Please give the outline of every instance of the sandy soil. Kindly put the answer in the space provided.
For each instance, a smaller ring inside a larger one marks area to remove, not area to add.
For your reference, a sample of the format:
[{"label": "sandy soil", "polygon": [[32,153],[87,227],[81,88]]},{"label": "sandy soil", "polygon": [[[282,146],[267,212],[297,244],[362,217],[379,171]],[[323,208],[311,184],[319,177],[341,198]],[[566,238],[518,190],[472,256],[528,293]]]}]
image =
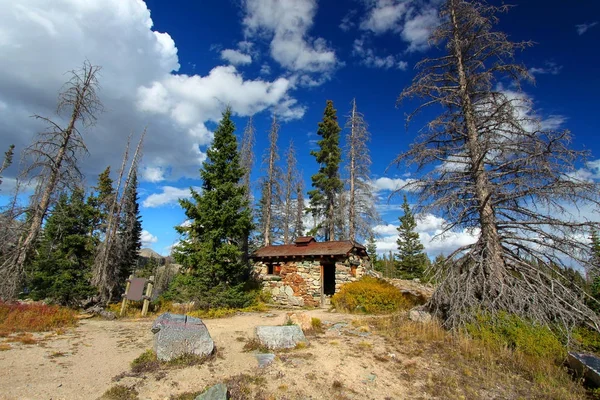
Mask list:
[{"label": "sandy soil", "polygon": [[[243,314],[227,318],[204,320],[218,348],[218,357],[204,365],[135,377],[123,377],[118,383],[137,389],[140,399],[168,399],[171,395],[197,391],[241,373],[263,377],[260,384],[263,390],[278,399],[397,399],[425,397],[419,390],[420,382],[405,378],[404,366],[413,362],[396,353],[381,337],[368,332],[368,327],[357,328],[358,322],[352,325],[353,317],[320,310],[308,311],[311,316],[319,318],[325,323],[325,333],[309,339],[310,347],[278,354],[274,364],[260,369],[254,354],[243,351],[244,342],[253,337],[254,327],[260,325],[282,325],[285,319],[285,311]],[[151,319],[109,321],[90,319],[81,321],[79,326],[60,335],[52,334],[38,335],[39,343],[31,345],[11,343],[12,349],[0,352],[0,399],[12,400],[41,399],[96,399],[117,383],[112,378],[130,370],[130,363],[145,350],[152,347]]]}]

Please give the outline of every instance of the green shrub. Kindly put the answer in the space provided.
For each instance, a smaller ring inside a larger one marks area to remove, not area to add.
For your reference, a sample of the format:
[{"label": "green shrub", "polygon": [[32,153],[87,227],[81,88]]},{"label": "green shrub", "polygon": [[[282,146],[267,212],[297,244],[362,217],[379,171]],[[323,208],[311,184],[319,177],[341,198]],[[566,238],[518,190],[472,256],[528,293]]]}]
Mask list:
[{"label": "green shrub", "polygon": [[337,310],[352,313],[367,313],[372,314],[388,313],[410,308],[415,305],[395,287],[384,280],[370,277],[364,277],[358,281],[346,284],[341,288],[339,292],[332,297],[332,303]]},{"label": "green shrub", "polygon": [[554,361],[560,363],[566,358],[566,350],[556,334],[548,327],[530,322],[512,314],[501,312],[495,315],[487,314],[479,314],[476,321],[467,325],[466,330],[471,337],[493,347],[505,347],[519,351],[525,355]]},{"label": "green shrub", "polygon": [[214,308],[244,308],[255,304],[258,296],[258,290],[255,282],[251,280],[243,284],[232,286],[225,283],[220,284],[214,287],[206,287],[198,277],[190,274],[183,274],[175,277],[166,293],[162,296],[164,300],[168,301],[185,302],[194,301],[198,309],[208,310]]},{"label": "green shrub", "polygon": [[586,327],[576,327],[572,332],[572,338],[575,349],[576,348],[579,350],[600,354],[600,333],[596,332],[596,331]]}]

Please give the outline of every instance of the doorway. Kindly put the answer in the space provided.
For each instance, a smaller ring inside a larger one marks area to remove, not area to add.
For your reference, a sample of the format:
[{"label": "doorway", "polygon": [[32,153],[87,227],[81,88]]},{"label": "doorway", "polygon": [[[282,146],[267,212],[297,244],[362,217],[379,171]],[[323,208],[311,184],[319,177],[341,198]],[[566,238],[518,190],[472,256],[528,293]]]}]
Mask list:
[{"label": "doorway", "polygon": [[322,272],[321,293],[322,297],[321,301],[322,305],[328,305],[330,297],[335,294],[335,263],[322,263]]}]

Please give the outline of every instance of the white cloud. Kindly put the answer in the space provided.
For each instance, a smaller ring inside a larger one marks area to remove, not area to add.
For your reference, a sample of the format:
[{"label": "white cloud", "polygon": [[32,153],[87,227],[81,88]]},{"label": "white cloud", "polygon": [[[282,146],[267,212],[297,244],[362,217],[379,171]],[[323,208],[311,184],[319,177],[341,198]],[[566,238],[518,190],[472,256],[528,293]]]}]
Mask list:
[{"label": "white cloud", "polygon": [[534,67],[529,69],[529,72],[531,75],[542,74],[558,75],[561,71],[563,67],[563,66],[557,64],[557,63],[550,61],[548,61],[544,63],[544,67]]},{"label": "white cloud", "polygon": [[576,28],[578,35],[582,35],[588,31],[591,28],[597,25],[599,21],[595,21],[590,23],[585,23],[576,25]]},{"label": "white cloud", "polygon": [[577,180],[587,182],[600,181],[600,158],[592,161],[587,162],[585,166],[579,169],[573,173],[568,175]]},{"label": "white cloud", "polygon": [[414,0],[375,0],[367,3],[367,9],[366,16],[360,24],[361,29],[379,35],[388,32],[398,33],[404,41],[409,44],[407,51],[421,51],[428,48],[428,40],[431,33],[439,24],[438,9],[439,0],[420,1]]},{"label": "white cloud", "polygon": [[340,24],[339,23],[339,27],[342,31],[347,32],[355,26],[356,24],[353,20],[353,19],[357,13],[357,10],[350,10],[343,18]]},{"label": "white cloud", "polygon": [[[171,186],[164,186],[161,188],[162,192],[150,194],[142,203],[143,206],[147,208],[154,208],[163,206],[168,205],[172,205],[176,203],[179,199],[188,198],[192,197],[189,188],[178,188]],[[196,187],[195,190],[199,190],[201,189]]]},{"label": "white cloud", "polygon": [[409,179],[394,178],[394,179],[386,177],[382,177],[372,181],[372,185],[376,192],[381,191],[395,191],[399,190],[404,186],[409,183],[414,181],[414,179],[407,178]]},{"label": "white cloud", "polygon": [[230,49],[226,49],[221,51],[220,55],[222,59],[227,61],[233,65],[244,65],[252,63],[252,57],[237,50]]},{"label": "white cloud", "polygon": [[374,50],[365,46],[365,38],[354,40],[353,49],[353,55],[360,58],[362,64],[368,67],[388,69],[393,68],[403,70],[407,70],[408,63],[400,60],[395,55],[390,55],[383,57],[377,56]]},{"label": "white cloud", "polygon": [[[128,132],[140,132],[148,126],[140,177],[151,181],[176,180],[181,177],[195,177],[205,155],[204,150],[213,136],[204,123],[217,121],[223,108],[230,104],[234,114],[244,116],[270,109],[288,119],[302,117],[305,109],[289,95],[294,86],[289,78],[247,80],[232,66],[217,66],[204,76],[173,74],[179,67],[176,44],[168,33],[152,31],[153,22],[146,4],[139,0],[55,0],[50,8],[45,0],[24,0],[17,2],[4,1],[0,18],[0,101],[0,130],[3,142],[15,144],[20,151],[31,141],[33,134],[45,128],[40,122],[29,118],[33,113],[51,117],[55,115],[56,97],[66,78],[65,72],[79,67],[85,59],[101,67],[99,95],[107,111],[98,116],[97,126],[84,130],[84,139],[91,155],[82,161],[82,170],[88,176],[95,176],[108,165],[118,168]],[[249,41],[237,45],[244,53],[253,46]]]},{"label": "white cloud", "polygon": [[152,235],[149,231],[145,230],[143,230],[141,234],[141,238],[142,246],[144,247],[148,247],[152,244],[158,242],[158,238],[154,235]]},{"label": "white cloud", "polygon": [[314,38],[308,35],[313,22],[317,7],[316,0],[244,0],[245,16],[243,23],[245,27],[245,32],[248,37],[262,37],[270,40],[270,53],[273,59],[291,72],[330,74],[338,63],[335,52],[329,48],[324,38]]}]

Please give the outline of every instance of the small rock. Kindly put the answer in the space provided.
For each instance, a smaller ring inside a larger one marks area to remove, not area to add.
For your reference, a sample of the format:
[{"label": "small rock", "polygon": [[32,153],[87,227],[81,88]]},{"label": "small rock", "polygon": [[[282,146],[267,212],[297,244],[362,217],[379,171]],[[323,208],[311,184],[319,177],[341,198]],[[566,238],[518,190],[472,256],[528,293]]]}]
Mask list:
[{"label": "small rock", "polygon": [[301,329],[305,332],[312,329],[312,318],[306,313],[286,313],[286,319],[285,323],[289,323],[300,326]]},{"label": "small rock", "polygon": [[195,400],[227,400],[227,387],[224,383],[220,383],[211,387],[207,390],[201,394],[196,397]]},{"label": "small rock", "polygon": [[269,365],[273,362],[275,358],[275,354],[269,353],[256,353],[255,356],[258,362],[258,367],[263,368]]}]

